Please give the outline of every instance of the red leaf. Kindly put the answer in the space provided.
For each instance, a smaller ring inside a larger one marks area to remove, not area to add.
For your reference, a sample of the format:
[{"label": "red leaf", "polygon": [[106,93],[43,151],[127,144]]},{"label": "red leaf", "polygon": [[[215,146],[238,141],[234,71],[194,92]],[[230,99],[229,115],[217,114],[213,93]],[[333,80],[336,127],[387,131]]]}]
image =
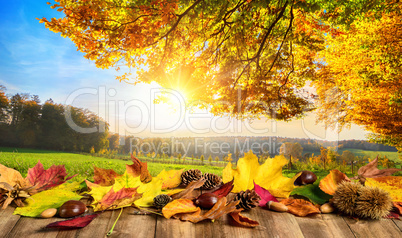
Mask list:
[{"label": "red leaf", "polygon": [[220,198],[222,197],[226,197],[232,190],[234,186],[233,184],[234,180],[233,180],[229,182],[224,184],[218,188],[218,189],[213,192],[212,193],[216,195]]},{"label": "red leaf", "polygon": [[233,218],[236,223],[242,226],[247,227],[255,227],[259,225],[259,222],[253,220],[239,213],[242,211],[236,210],[238,211],[231,212],[229,215]]},{"label": "red leaf", "polygon": [[27,178],[31,184],[35,187],[35,192],[39,192],[56,186],[62,184],[68,180],[74,177],[76,175],[66,178],[67,174],[64,165],[52,165],[49,169],[45,170],[44,170],[43,166],[40,161],[39,161],[35,167],[28,169],[28,173]]},{"label": "red leaf", "polygon": [[263,188],[254,182],[254,189],[256,193],[260,196],[261,200],[260,199],[259,206],[261,207],[265,207],[268,202],[271,201],[278,202],[278,200],[267,190]]},{"label": "red leaf", "polygon": [[395,219],[400,220],[400,215],[399,214],[392,211],[385,217],[383,218],[391,219]]},{"label": "red leaf", "polygon": [[103,186],[109,186],[114,184],[115,182],[115,178],[119,176],[121,176],[112,169],[107,169],[99,168],[94,166],[94,174],[93,179],[94,177],[94,183]]},{"label": "red leaf", "polygon": [[60,229],[77,229],[82,228],[88,225],[92,220],[96,218],[99,214],[91,214],[93,215],[88,215],[82,216],[67,220],[56,222],[48,224],[45,228]]},{"label": "red leaf", "polygon": [[131,154],[131,156],[133,163],[132,165],[126,165],[126,169],[128,174],[132,175],[134,177],[140,176],[140,178],[141,182],[146,183],[150,182],[152,179],[152,177],[149,172],[147,168],[147,164],[146,162],[142,162]]},{"label": "red leaf", "polygon": [[131,204],[142,196],[142,194],[137,193],[137,188],[123,188],[116,192],[112,188],[98,203],[94,211],[101,211],[109,209],[113,209],[121,207],[130,206]]}]

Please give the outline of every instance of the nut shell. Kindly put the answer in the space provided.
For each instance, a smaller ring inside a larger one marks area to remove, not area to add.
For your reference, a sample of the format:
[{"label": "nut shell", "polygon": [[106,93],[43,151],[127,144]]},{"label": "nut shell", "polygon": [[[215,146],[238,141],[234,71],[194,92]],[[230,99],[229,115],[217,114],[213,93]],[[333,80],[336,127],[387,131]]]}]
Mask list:
[{"label": "nut shell", "polygon": [[334,212],[335,208],[333,207],[331,203],[326,203],[322,205],[321,204],[320,211],[325,214],[326,214]]},{"label": "nut shell", "polygon": [[86,210],[86,205],[80,201],[72,200],[70,200],[66,202],[59,208],[59,216],[63,218],[67,218],[77,216],[83,214]]},{"label": "nut shell", "polygon": [[39,215],[43,218],[50,218],[54,216],[57,212],[57,209],[55,208],[50,208],[45,210]]},{"label": "nut shell", "polygon": [[309,171],[300,171],[302,172],[300,176],[295,180],[294,185],[301,186],[301,185],[312,184],[317,180],[317,177],[313,172]]},{"label": "nut shell", "polygon": [[285,205],[284,204],[272,201],[270,201],[265,205],[269,208],[268,209],[279,212],[286,212],[288,211],[288,207]]},{"label": "nut shell", "polygon": [[202,194],[196,199],[195,204],[200,207],[202,208],[209,209],[213,207],[218,200],[218,196],[212,193],[205,193],[203,194]]}]

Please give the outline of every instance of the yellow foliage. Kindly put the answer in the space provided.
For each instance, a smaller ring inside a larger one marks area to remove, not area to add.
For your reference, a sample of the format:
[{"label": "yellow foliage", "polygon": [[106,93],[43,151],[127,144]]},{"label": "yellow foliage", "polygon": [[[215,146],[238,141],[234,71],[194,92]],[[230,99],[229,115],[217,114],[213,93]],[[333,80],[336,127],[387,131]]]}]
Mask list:
[{"label": "yellow foliage", "polygon": [[274,158],[269,158],[261,166],[258,162],[258,157],[250,150],[244,157],[239,159],[236,169],[233,169],[231,163],[228,164],[223,171],[223,182],[226,183],[234,179],[234,187],[232,192],[237,193],[245,190],[254,188],[253,182],[268,190],[274,197],[288,197],[295,187],[294,182],[300,174],[295,175],[293,178],[287,178],[282,175],[282,167],[288,163],[288,162],[284,156],[277,156]]},{"label": "yellow foliage", "polygon": [[381,188],[390,193],[391,198],[392,196],[393,202],[402,202],[402,176],[382,176],[384,177],[372,178],[367,178],[365,184],[365,186],[377,187]]}]

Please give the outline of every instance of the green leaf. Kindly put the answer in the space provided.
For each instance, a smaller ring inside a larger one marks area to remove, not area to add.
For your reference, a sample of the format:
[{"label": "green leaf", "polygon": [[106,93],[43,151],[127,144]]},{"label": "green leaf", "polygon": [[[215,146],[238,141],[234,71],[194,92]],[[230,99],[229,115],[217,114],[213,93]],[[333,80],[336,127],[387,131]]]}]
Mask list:
[{"label": "green leaf", "polygon": [[315,182],[317,183],[297,187],[292,191],[291,195],[300,195],[305,197],[315,204],[323,204],[333,197],[332,196],[325,193],[319,188],[319,183]]},{"label": "green leaf", "polygon": [[18,215],[32,217],[39,217],[42,212],[47,209],[52,208],[58,208],[64,203],[69,200],[79,200],[82,196],[78,195],[75,191],[81,190],[84,184],[77,182],[67,183],[58,186],[51,189],[40,192],[30,197],[25,200],[26,206],[24,207],[19,207],[14,210],[14,215]]}]

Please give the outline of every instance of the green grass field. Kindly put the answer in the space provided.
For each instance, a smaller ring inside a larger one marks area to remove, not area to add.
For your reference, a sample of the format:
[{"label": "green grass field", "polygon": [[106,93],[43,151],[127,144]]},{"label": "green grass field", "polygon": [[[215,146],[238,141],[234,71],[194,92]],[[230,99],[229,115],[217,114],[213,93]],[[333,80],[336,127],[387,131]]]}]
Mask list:
[{"label": "green grass field", "polygon": [[[49,168],[52,165],[64,165],[69,175],[79,174],[73,179],[77,181],[81,181],[84,179],[88,179],[92,180],[93,174],[93,166],[108,169],[112,169],[120,174],[124,173],[126,164],[132,164],[132,161],[127,161],[115,159],[109,159],[79,154],[59,152],[57,151],[50,151],[27,149],[17,149],[0,147],[0,164],[17,170],[24,176],[26,176],[28,169],[35,166],[39,160],[44,165],[45,169]],[[160,173],[163,169],[168,170],[175,170],[184,168],[186,170],[195,168],[205,172],[213,173],[218,175],[222,175],[222,167],[217,167],[206,165],[166,164],[148,162],[148,169],[153,177]]]}]

